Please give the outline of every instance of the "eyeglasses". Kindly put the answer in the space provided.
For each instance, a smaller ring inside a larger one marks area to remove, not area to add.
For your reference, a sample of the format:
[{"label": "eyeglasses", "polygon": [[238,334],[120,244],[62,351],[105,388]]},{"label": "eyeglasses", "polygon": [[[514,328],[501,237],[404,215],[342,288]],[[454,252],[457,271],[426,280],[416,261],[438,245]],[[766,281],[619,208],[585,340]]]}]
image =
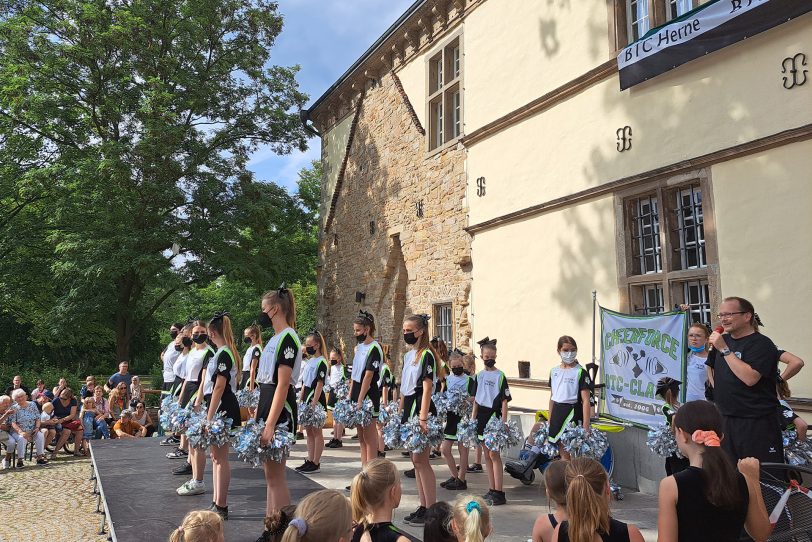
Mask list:
[{"label": "eyeglasses", "polygon": [[740,314],[744,314],[748,311],[738,311],[736,312],[732,312],[718,313],[717,316],[718,318],[723,319],[729,318],[734,315]]}]

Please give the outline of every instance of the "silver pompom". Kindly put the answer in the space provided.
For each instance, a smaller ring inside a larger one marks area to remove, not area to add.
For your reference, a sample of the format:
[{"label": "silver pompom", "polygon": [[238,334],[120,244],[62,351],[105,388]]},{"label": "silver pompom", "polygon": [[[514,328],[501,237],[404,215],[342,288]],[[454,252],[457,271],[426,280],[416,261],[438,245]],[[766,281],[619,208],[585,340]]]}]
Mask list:
[{"label": "silver pompom", "polygon": [[812,465],[812,444],[806,440],[799,440],[797,437],[797,432],[793,430],[786,430],[782,432],[784,453],[786,462],[791,465],[797,466]]},{"label": "silver pompom", "polygon": [[523,439],[522,432],[517,423],[512,420],[505,422],[500,418],[493,416],[486,425],[483,437],[483,444],[488,450],[500,453],[510,447],[518,445]]},{"label": "silver pompom", "polygon": [[463,418],[470,416],[472,409],[472,405],[468,398],[470,397],[465,390],[454,389],[432,395],[432,400],[437,410],[439,418],[445,418],[449,411]]},{"label": "silver pompom", "polygon": [[289,457],[290,448],[294,442],[294,435],[287,430],[287,422],[276,427],[273,438],[266,447],[261,445],[261,436],[265,426],[265,421],[257,422],[253,419],[249,419],[235,434],[232,438],[232,445],[239,458],[256,468],[260,466],[266,461],[282,462],[285,458]]},{"label": "silver pompom", "polygon": [[210,422],[207,418],[206,410],[199,413],[195,413],[191,418],[188,425],[186,435],[190,446],[196,449],[204,450],[212,446],[219,447],[229,443],[230,431],[233,420],[224,416],[223,412],[217,412]]},{"label": "silver pompom", "polygon": [[557,445],[549,441],[549,424],[546,422],[542,422],[535,433],[531,435],[530,440],[534,446],[539,448],[541,454],[551,458],[558,455],[558,450]]},{"label": "silver pompom", "polygon": [[333,416],[336,423],[340,423],[346,427],[351,428],[358,426],[364,427],[373,421],[373,405],[370,399],[366,398],[362,403],[361,410],[357,409],[357,403],[346,399],[341,400],[336,403],[333,412]]},{"label": "silver pompom", "polygon": [[600,461],[608,448],[608,438],[604,432],[591,427],[589,434],[584,430],[583,426],[571,422],[566,428],[560,439],[565,449],[571,456],[575,457],[588,456]]},{"label": "silver pompom", "polygon": [[427,448],[435,446],[443,441],[443,421],[438,417],[430,414],[426,423],[428,432],[424,434],[420,425],[418,416],[414,416],[405,423],[401,425],[400,432],[400,436],[403,448],[408,451],[419,454]]},{"label": "silver pompom", "polygon": [[397,414],[397,409],[395,409],[395,413],[389,417],[382,430],[384,444],[393,449],[398,449],[403,447],[403,441],[401,435],[401,427],[400,418]]},{"label": "silver pompom", "polygon": [[335,386],[327,388],[331,394],[335,396],[337,400],[345,399],[349,396],[350,388],[350,380],[342,378]]},{"label": "silver pompom", "polygon": [[683,457],[678,448],[672,428],[666,424],[661,424],[649,430],[647,434],[647,445],[652,452],[663,457],[667,457],[676,456],[683,459]]},{"label": "silver pompom", "polygon": [[395,401],[391,401],[382,407],[378,417],[378,422],[385,425],[393,418],[399,419],[398,405]]},{"label": "silver pompom", "polygon": [[258,388],[256,388],[252,391],[246,387],[236,393],[238,404],[241,407],[252,409],[257,408],[259,403],[259,398],[260,392]]},{"label": "silver pompom", "polygon": [[457,438],[459,443],[469,448],[474,448],[479,445],[479,438],[477,432],[477,421],[474,419],[464,419],[459,422],[457,429]]},{"label": "silver pompom", "polygon": [[326,410],[324,408],[319,402],[313,405],[309,402],[298,405],[298,424],[303,427],[310,427],[321,428],[325,425],[327,416]]}]

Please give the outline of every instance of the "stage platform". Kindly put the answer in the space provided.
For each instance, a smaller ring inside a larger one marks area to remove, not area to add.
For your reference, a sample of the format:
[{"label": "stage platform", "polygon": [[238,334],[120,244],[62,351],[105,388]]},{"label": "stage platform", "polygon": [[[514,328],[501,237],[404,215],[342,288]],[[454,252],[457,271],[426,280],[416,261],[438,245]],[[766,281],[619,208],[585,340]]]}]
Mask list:
[{"label": "stage platform", "polygon": [[[171,469],[182,464],[182,460],[171,460],[164,457],[173,447],[161,447],[157,438],[128,440],[94,440],[91,445],[93,466],[101,494],[101,501],[108,519],[109,536],[115,542],[165,541],[189,511],[208,508],[211,504],[212,492],[211,460],[206,461],[206,494],[182,497],[176,494],[176,489],[191,477],[172,475]],[[266,488],[262,469],[254,469],[231,454],[232,475],[229,493],[229,520],[225,522],[225,540],[232,542],[254,542],[262,532],[266,498]],[[288,467],[287,476],[292,502],[296,503],[304,496],[323,487]]]}]

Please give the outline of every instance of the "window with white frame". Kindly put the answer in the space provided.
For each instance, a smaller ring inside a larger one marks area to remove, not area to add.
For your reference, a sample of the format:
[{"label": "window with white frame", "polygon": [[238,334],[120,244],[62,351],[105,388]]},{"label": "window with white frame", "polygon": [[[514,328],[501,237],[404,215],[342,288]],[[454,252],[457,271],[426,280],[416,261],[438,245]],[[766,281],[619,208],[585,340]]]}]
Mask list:
[{"label": "window with white frame", "polygon": [[429,117],[428,144],[429,151],[438,148],[462,135],[463,124],[462,65],[461,38],[457,36],[440,48],[428,61],[428,109]]},{"label": "window with white frame", "polygon": [[619,49],[643,37],[649,30],[682,16],[695,8],[706,0],[617,0],[619,8],[616,16],[620,19],[618,23],[618,33],[616,47]]},{"label": "window with white frame", "polygon": [[453,310],[452,303],[434,304],[434,336],[440,337],[451,350],[453,344],[454,333]]}]

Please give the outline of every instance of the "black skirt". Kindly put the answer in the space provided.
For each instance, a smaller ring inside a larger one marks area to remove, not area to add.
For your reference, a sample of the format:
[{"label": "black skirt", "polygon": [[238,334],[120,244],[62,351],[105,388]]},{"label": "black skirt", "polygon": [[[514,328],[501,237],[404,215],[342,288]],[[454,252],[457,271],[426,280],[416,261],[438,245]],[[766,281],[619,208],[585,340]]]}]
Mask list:
[{"label": "black skirt", "polygon": [[457,414],[452,412],[447,413],[445,428],[444,426],[444,439],[450,441],[454,442],[458,441],[457,435],[458,429],[458,425],[462,418]]},{"label": "black skirt", "polygon": [[[373,405],[373,414],[376,418],[380,412],[380,391],[374,381],[373,381],[365,397],[370,399]],[[354,402],[358,402],[360,393],[361,383],[357,382],[353,380],[352,383],[350,399]]]},{"label": "black skirt", "polygon": [[327,400],[327,407],[326,405],[327,410],[333,410],[338,399],[337,394],[335,390],[331,390],[329,394],[329,396]]},{"label": "black skirt", "polygon": [[[241,416],[240,409],[236,397],[228,385],[221,398],[220,405],[218,411],[222,413],[226,417],[232,419],[232,428],[241,426]],[[211,394],[207,394],[204,396],[204,400],[208,406],[211,400]]]},{"label": "black skirt", "polygon": [[199,384],[198,382],[187,381],[184,389],[179,399],[180,407],[186,407],[189,402],[194,394],[198,390]]},{"label": "black skirt", "polygon": [[[404,396],[403,409],[401,416],[401,423],[405,423],[414,416],[418,416],[419,418],[422,396],[422,390],[419,390],[410,395]],[[430,414],[436,415],[437,411],[433,401],[430,401]]]},{"label": "black skirt", "polygon": [[501,419],[501,409],[497,410],[479,405],[477,406],[477,433],[480,441],[484,440],[484,432],[487,424],[493,416]]},{"label": "black skirt", "polygon": [[568,424],[571,422],[578,424],[578,422],[583,422],[583,409],[580,403],[561,403],[553,402],[553,409],[551,418],[549,422],[549,441],[552,443],[557,443],[562,435]]},{"label": "black skirt", "polygon": [[[274,423],[274,427],[287,423],[287,431],[295,434],[297,430],[297,408],[294,387],[290,384],[287,390],[285,402],[278,419]],[[266,421],[271,409],[271,405],[278,386],[274,384],[259,384],[260,394],[256,417],[256,421]]]},{"label": "black skirt", "polygon": [[[303,395],[304,397],[304,402],[310,402],[316,390],[309,387],[305,386]],[[326,408],[327,404],[325,396],[324,389],[322,389],[322,393],[320,395],[318,402],[321,406]]]}]

